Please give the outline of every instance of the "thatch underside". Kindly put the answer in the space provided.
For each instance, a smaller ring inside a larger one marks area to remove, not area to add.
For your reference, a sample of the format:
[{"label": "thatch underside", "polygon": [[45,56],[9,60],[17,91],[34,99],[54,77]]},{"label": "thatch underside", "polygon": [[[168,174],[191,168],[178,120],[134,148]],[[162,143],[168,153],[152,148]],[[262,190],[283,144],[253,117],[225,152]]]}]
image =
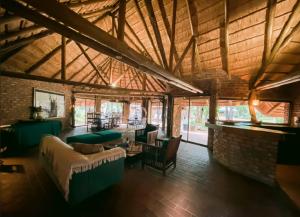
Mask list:
[{"label": "thatch underside", "polygon": [[[182,79],[192,78],[203,79],[214,78],[233,79],[237,78],[249,83],[251,88],[271,81],[275,81],[297,71],[300,63],[300,32],[298,28],[300,20],[299,1],[293,0],[237,0],[181,0],[151,1],[160,38],[155,32],[155,27],[150,19],[149,9],[143,0],[130,0],[126,3],[124,42],[130,47],[173,74]],[[61,35],[50,32],[46,36],[46,29],[1,8],[0,13],[0,20],[1,70],[25,73],[59,79],[61,75]],[[142,72],[117,60],[100,53],[91,48],[81,45],[86,53],[100,72],[103,78],[99,77],[98,73],[77,44],[73,41],[66,39],[66,79],[79,82],[100,84],[104,84],[103,79],[109,83],[123,88],[145,90],[160,92],[167,91],[166,84],[148,75],[146,81]],[[117,38],[119,1],[115,0],[108,1],[88,0],[84,1],[60,1],[70,8],[113,36]],[[3,51],[24,40],[44,33],[45,36],[9,51]],[[175,29],[172,29],[174,2],[177,2]],[[163,53],[159,48],[159,40],[163,46]],[[173,44],[172,42],[172,32],[175,31]],[[182,57],[181,65],[176,65]],[[273,57],[269,58],[270,52]],[[173,59],[172,64],[169,59]]]}]

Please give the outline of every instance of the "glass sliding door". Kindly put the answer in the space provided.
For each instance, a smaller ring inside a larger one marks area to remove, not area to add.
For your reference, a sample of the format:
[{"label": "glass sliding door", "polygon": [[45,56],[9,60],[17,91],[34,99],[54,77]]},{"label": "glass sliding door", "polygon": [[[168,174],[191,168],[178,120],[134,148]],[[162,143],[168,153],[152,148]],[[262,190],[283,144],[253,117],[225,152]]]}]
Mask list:
[{"label": "glass sliding door", "polygon": [[174,103],[173,131],[174,136],[182,135],[182,140],[189,142],[206,146],[207,144],[208,130],[204,123],[208,120],[209,110],[209,102],[208,98],[199,98],[201,97],[193,98],[184,98],[175,98]]},{"label": "glass sliding door", "polygon": [[95,110],[95,101],[94,99],[76,98],[75,103],[75,126],[81,126],[86,125],[86,114],[90,112],[94,112]]}]

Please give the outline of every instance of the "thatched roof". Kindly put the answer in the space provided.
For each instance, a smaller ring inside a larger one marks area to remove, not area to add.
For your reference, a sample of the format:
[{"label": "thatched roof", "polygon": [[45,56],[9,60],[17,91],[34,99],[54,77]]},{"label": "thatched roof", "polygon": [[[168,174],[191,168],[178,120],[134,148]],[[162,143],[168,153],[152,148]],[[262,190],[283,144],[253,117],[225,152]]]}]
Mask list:
[{"label": "thatched roof", "polygon": [[[165,69],[170,73],[181,79],[205,79],[209,78],[238,79],[249,83],[250,87],[254,87],[280,79],[298,70],[300,41],[300,1],[291,0],[176,0],[161,1],[127,0],[124,29],[124,41],[128,46]],[[61,70],[61,46],[62,40],[60,35],[30,21],[20,17],[2,4],[0,11],[0,27],[1,62],[0,66],[2,71],[17,72],[59,79]],[[66,79],[79,82],[104,84],[103,79],[120,87],[131,89],[144,89],[158,92],[167,91],[165,83],[148,74],[146,84],[144,82],[144,74],[140,70],[123,63],[117,57],[112,58],[84,45],[80,48],[74,40],[66,39]],[[112,36],[117,37],[119,9],[119,0],[97,0],[75,1],[59,1]],[[82,53],[83,49],[102,75],[101,79],[87,57]],[[177,3],[175,26],[173,30],[174,2]],[[170,52],[174,58],[171,65],[170,61]],[[182,59],[181,65],[175,65]],[[151,12],[153,7],[154,17]],[[20,2],[32,2],[25,0]],[[160,42],[163,47],[159,48]],[[155,31],[156,26],[159,31]]]}]

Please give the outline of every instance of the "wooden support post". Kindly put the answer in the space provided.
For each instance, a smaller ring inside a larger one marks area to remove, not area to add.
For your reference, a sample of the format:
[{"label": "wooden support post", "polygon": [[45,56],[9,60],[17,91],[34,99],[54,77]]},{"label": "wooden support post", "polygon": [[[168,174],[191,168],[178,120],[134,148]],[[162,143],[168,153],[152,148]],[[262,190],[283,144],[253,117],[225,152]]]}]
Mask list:
[{"label": "wooden support post", "polygon": [[74,95],[72,93],[71,100],[71,125],[74,129],[75,127],[75,123],[76,125],[75,120],[75,107],[76,99]]},{"label": "wooden support post", "polygon": [[149,99],[147,98],[143,98],[142,103],[142,119],[145,118],[146,118],[146,124],[148,123],[148,119],[149,107]]},{"label": "wooden support post", "polygon": [[162,100],[162,126],[161,128],[163,132],[165,132],[166,122],[166,115],[167,101],[165,97],[163,97]]},{"label": "wooden support post", "polygon": [[168,98],[167,103],[168,103],[167,120],[167,137],[171,137],[173,133],[173,115],[174,101],[174,97],[170,94],[168,94]]},{"label": "wooden support post", "polygon": [[[217,81],[215,80],[211,80],[210,91],[209,109],[209,118],[208,122],[212,124],[214,124],[216,123],[217,107]],[[212,151],[213,151],[214,133],[214,129],[210,128],[208,130],[208,149]]]},{"label": "wooden support post", "polygon": [[117,38],[122,41],[124,41],[124,33],[125,23],[126,7],[126,0],[119,0],[119,8],[118,19],[118,23]]},{"label": "wooden support post", "polygon": [[255,109],[253,103],[253,102],[256,98],[256,92],[253,90],[252,90],[249,95],[248,101],[248,105],[251,118],[251,122],[255,124],[257,123],[257,121]]},{"label": "wooden support post", "polygon": [[64,80],[66,79],[66,40],[64,36],[62,36],[61,39],[61,79]]}]

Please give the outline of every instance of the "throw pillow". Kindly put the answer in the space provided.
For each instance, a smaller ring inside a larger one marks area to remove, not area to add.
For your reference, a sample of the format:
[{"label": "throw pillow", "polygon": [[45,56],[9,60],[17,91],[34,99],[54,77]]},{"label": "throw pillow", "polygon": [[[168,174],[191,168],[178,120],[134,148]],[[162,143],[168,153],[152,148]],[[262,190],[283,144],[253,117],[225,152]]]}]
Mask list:
[{"label": "throw pillow", "polygon": [[104,151],[104,148],[102,144],[93,144],[77,143],[73,143],[72,145],[75,151],[86,155],[87,154],[91,154],[100,152]]}]

